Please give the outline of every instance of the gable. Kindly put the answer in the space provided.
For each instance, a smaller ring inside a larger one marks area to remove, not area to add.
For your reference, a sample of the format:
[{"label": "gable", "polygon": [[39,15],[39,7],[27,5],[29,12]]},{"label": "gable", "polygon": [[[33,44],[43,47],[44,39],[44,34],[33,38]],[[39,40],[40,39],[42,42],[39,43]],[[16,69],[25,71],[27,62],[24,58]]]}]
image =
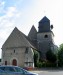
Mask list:
[{"label": "gable", "polygon": [[14,29],[8,38],[3,45],[2,48],[6,48],[15,47],[31,47],[29,46],[33,47],[32,46],[28,40],[26,38],[22,32],[21,32],[15,27]]}]

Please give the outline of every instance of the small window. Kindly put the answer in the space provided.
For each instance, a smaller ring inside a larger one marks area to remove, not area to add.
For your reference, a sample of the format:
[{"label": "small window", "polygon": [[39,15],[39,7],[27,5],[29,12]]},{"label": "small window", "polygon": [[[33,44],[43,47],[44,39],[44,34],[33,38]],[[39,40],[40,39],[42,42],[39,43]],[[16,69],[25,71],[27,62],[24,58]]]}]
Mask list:
[{"label": "small window", "polygon": [[15,54],[15,49],[14,52]]},{"label": "small window", "polygon": [[7,61],[5,61],[5,65],[7,65]]},{"label": "small window", "polygon": [[48,35],[45,35],[44,38],[48,38]]},{"label": "small window", "polygon": [[25,51],[25,53],[28,53],[28,46]]}]

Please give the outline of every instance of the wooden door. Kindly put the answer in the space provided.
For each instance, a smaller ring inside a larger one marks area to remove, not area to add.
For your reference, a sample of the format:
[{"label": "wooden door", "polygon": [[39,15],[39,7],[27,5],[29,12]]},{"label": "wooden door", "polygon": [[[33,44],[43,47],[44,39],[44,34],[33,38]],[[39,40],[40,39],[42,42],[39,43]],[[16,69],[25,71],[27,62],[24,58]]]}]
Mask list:
[{"label": "wooden door", "polygon": [[17,61],[18,60],[14,59],[13,58],[12,65],[17,66]]}]

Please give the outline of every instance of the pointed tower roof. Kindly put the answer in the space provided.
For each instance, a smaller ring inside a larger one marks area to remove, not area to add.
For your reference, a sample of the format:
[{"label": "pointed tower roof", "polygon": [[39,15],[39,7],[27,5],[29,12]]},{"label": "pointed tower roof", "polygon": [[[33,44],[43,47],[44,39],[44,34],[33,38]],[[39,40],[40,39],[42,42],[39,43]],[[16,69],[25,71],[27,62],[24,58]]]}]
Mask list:
[{"label": "pointed tower roof", "polygon": [[20,31],[15,27],[14,29],[8,38],[3,45],[2,48],[8,48],[21,47],[33,47],[27,39],[26,37],[28,37]]},{"label": "pointed tower roof", "polygon": [[50,32],[51,31],[50,28],[50,21],[45,15],[39,22],[38,31],[39,33],[46,32]]},{"label": "pointed tower roof", "polygon": [[37,37],[37,31],[35,27],[33,26],[35,25],[33,25],[28,35],[29,38],[32,39],[36,39]]},{"label": "pointed tower roof", "polygon": [[45,15],[39,22],[41,22],[50,21]]}]

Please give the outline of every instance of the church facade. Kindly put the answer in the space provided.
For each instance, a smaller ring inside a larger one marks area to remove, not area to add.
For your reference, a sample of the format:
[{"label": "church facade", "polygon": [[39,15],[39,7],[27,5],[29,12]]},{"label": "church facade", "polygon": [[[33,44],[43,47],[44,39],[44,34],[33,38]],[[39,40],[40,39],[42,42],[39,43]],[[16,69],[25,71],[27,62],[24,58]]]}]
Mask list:
[{"label": "church facade", "polygon": [[50,49],[52,49],[53,51],[54,47],[54,40],[53,39],[54,35],[52,31],[50,30],[54,27],[50,25],[50,21],[46,16],[42,18],[43,19],[39,21],[38,32],[37,31],[33,25],[32,27],[28,35],[29,36],[27,36],[16,28],[16,26],[8,38],[5,42],[2,47],[2,65],[12,65],[24,67],[34,67],[34,51],[32,50],[38,50],[38,51],[40,54],[40,58],[44,60],[45,58],[46,60],[46,52]]}]

